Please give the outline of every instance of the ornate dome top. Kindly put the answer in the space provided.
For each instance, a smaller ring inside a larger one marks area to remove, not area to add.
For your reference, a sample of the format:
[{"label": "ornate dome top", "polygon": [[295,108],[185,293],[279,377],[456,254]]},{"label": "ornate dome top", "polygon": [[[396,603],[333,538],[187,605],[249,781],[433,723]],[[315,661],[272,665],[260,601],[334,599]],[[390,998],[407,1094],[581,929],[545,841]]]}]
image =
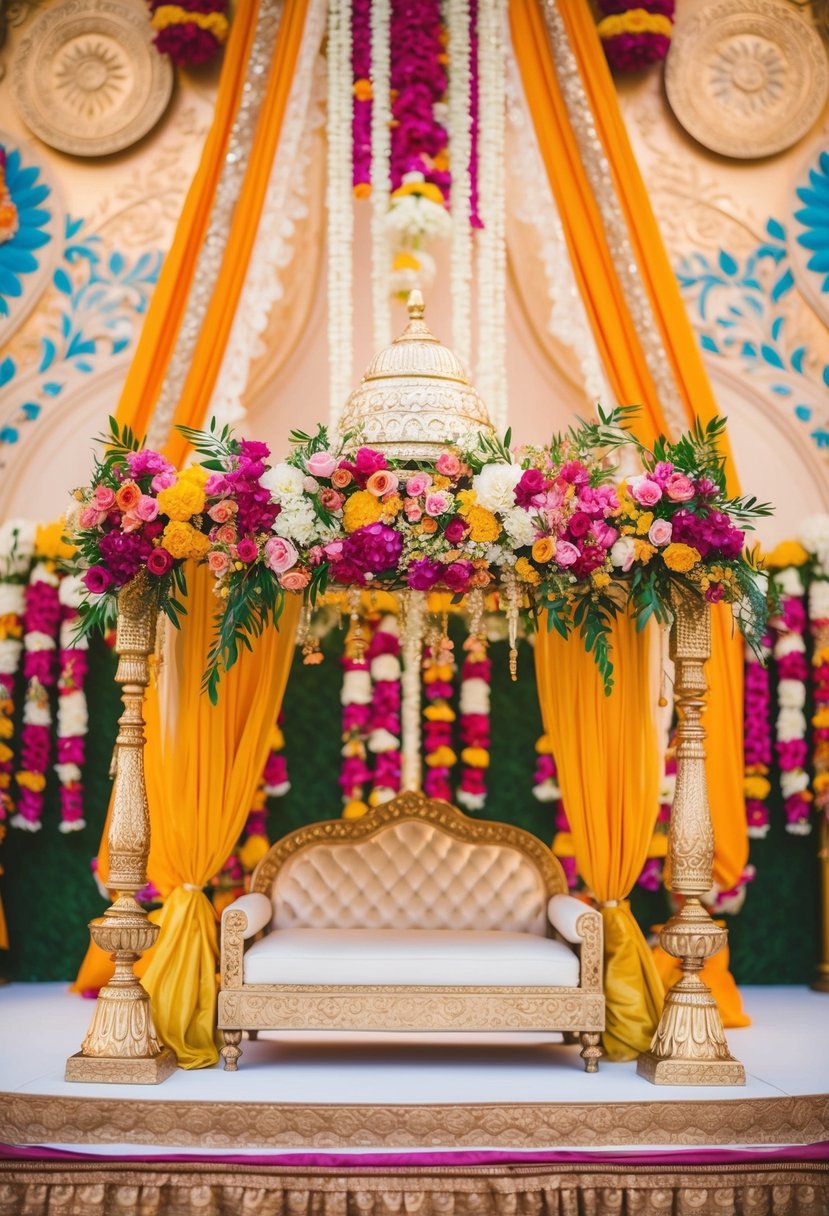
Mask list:
[{"label": "ornate dome top", "polygon": [[359,429],[366,444],[403,460],[432,459],[449,444],[462,443],[481,431],[492,432],[492,427],[486,409],[456,355],[437,340],[423,320],[425,309],[421,292],[411,291],[408,302],[409,323],[403,333],[388,347],[378,353],[370,363],[359,386],[349,397],[339,423],[340,434]]}]

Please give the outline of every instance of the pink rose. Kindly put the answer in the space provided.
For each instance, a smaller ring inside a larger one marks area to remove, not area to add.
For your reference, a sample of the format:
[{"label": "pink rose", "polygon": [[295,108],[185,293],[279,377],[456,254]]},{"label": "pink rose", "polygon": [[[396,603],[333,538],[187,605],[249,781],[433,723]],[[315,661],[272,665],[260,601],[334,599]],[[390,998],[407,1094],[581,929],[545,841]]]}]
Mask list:
[{"label": "pink rose", "polygon": [[93,502],[98,511],[106,512],[115,504],[115,493],[108,487],[100,485],[95,488],[93,495]]},{"label": "pink rose", "polygon": [[337,561],[342,554],[343,548],[343,541],[332,541],[323,546],[325,556],[330,560]]},{"label": "pink rose", "polygon": [[215,539],[219,544],[231,545],[236,541],[237,535],[236,529],[233,525],[225,524],[217,529],[215,535]]},{"label": "pink rose", "polygon": [[688,477],[681,473],[674,473],[668,478],[665,488],[665,492],[670,500],[676,502],[685,502],[694,497],[695,490],[692,482]]},{"label": "pink rose", "polygon": [[461,470],[461,463],[458,457],[450,451],[443,451],[438,458],[436,464],[437,473],[450,478],[456,478],[459,474]]},{"label": "pink rose", "polygon": [[556,562],[562,567],[567,568],[573,565],[578,560],[580,555],[579,550],[576,546],[567,541],[558,541],[556,545],[555,556]]},{"label": "pink rose", "polygon": [[426,514],[432,517],[437,517],[445,513],[449,508],[452,502],[451,497],[446,491],[436,491],[427,495],[425,503]]},{"label": "pink rose", "polygon": [[220,524],[225,524],[231,519],[236,509],[236,504],[228,499],[224,499],[209,508],[207,513],[214,522]]},{"label": "pink rose", "polygon": [[323,508],[328,511],[337,511],[341,509],[345,500],[345,496],[333,488],[327,487],[320,490],[320,502]]},{"label": "pink rose", "polygon": [[146,495],[142,495],[135,508],[135,513],[143,522],[149,522],[155,519],[159,511],[158,503],[156,499]]},{"label": "pink rose", "polygon": [[369,476],[366,482],[366,490],[376,497],[380,498],[387,494],[394,492],[398,486],[399,478],[393,471],[383,469],[376,471]]},{"label": "pink rose", "polygon": [[629,486],[630,492],[635,501],[644,507],[651,507],[657,504],[662,498],[662,488],[654,481],[644,476],[636,479],[631,479]]},{"label": "pink rose", "polygon": [[214,550],[209,553],[207,563],[214,576],[218,578],[224,575],[230,569],[230,558],[223,552]]},{"label": "pink rose", "polygon": [[274,537],[266,542],[264,549],[264,556],[265,564],[278,575],[282,574],[297,564],[299,554],[293,544],[287,539],[280,537]]},{"label": "pink rose", "polygon": [[404,511],[409,522],[414,523],[419,522],[422,517],[423,512],[418,502],[413,498],[408,498],[404,500]]},{"label": "pink rose", "polygon": [[672,535],[672,522],[662,519],[655,519],[651,525],[648,534],[649,541],[656,547],[662,547],[666,545],[671,541]]},{"label": "pink rose", "polygon": [[315,494],[319,489],[319,483],[313,476],[306,476],[303,480],[303,489],[306,493]]},{"label": "pink rose", "polygon": [[419,472],[407,479],[406,486],[406,493],[411,498],[416,498],[425,493],[431,485],[431,478],[425,473]]},{"label": "pink rose", "polygon": [[311,455],[306,462],[306,468],[309,474],[316,478],[329,479],[336,468],[336,460],[328,451],[320,451]]},{"label": "pink rose", "polygon": [[163,490],[171,487],[176,483],[177,475],[173,472],[166,472],[155,475],[151,481],[151,488],[156,494]]},{"label": "pink rose", "polygon": [[318,566],[325,556],[323,547],[320,545],[315,545],[309,550],[308,559],[311,565]]},{"label": "pink rose", "polygon": [[236,555],[238,559],[243,562],[248,563],[255,561],[259,553],[257,542],[250,538],[244,538],[238,542],[236,549]]},{"label": "pink rose", "polygon": [[212,472],[205,483],[204,490],[207,497],[213,497],[227,494],[230,490],[230,484],[227,480],[225,474],[220,472]]},{"label": "pink rose", "polygon": [[162,547],[157,547],[152,551],[147,560],[147,570],[156,576],[160,577],[167,573],[173,566],[174,560],[172,556],[167,550]]},{"label": "pink rose", "polygon": [[288,571],[280,576],[279,581],[280,585],[286,590],[290,592],[299,592],[305,588],[310,580],[310,576],[307,571],[299,569],[294,569]]},{"label": "pink rose", "polygon": [[590,530],[590,534],[599,546],[606,549],[610,549],[617,539],[619,534],[616,528],[612,527],[602,520],[596,520],[591,525]]},{"label": "pink rose", "polygon": [[106,513],[99,511],[95,504],[90,504],[80,512],[79,521],[82,528],[90,528],[97,527],[106,517]]},{"label": "pink rose", "polygon": [[124,532],[129,533],[136,531],[141,527],[143,520],[133,511],[127,511],[123,516],[121,520],[121,526]]},{"label": "pink rose", "polygon": [[674,472],[674,465],[670,462],[658,462],[655,466],[651,474],[653,478],[659,485],[664,487],[668,479]]}]

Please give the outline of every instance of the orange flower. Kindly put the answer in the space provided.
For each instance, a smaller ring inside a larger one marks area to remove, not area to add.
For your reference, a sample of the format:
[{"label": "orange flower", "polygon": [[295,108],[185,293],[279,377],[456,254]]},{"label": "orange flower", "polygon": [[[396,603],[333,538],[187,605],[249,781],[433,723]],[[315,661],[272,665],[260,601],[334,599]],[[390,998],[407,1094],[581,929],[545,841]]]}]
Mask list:
[{"label": "orange flower", "polygon": [[548,562],[552,559],[555,551],[555,546],[551,537],[543,537],[536,540],[532,547],[532,559],[541,564]]},{"label": "orange flower", "polygon": [[361,101],[368,101],[372,99],[373,95],[371,79],[361,78],[354,82],[353,89],[353,94],[356,100]]},{"label": "orange flower", "polygon": [[353,479],[351,473],[346,469],[340,468],[336,468],[331,475],[331,482],[334,487],[341,489],[349,485]]},{"label": "orange flower", "polygon": [[421,521],[420,528],[421,532],[428,534],[432,534],[436,532],[438,528],[437,522],[434,518],[426,517]]},{"label": "orange flower", "polygon": [[132,511],[138,503],[141,497],[141,492],[136,483],[132,481],[128,481],[118,490],[115,496],[117,505],[122,512]]}]

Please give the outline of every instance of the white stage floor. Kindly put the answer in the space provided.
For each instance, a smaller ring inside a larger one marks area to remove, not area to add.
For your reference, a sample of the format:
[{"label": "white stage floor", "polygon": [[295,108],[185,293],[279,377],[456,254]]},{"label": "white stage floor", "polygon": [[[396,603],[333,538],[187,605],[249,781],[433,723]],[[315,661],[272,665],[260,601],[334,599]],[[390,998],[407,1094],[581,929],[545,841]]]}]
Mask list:
[{"label": "white stage floor", "polygon": [[791,987],[747,988],[742,992],[753,1026],[728,1032],[730,1048],[746,1067],[746,1087],[655,1087],[636,1075],[635,1064],[601,1063],[598,1075],[586,1075],[577,1049],[541,1036],[387,1036],[283,1034],[245,1043],[238,1073],[226,1073],[220,1068],[177,1073],[159,1086],[90,1085],[64,1082],[65,1059],[78,1049],[92,1014],[92,1005],[55,984],[19,984],[0,989],[0,1142],[74,1146],[150,1152],[159,1145],[190,1151],[334,1150],[338,1152],[393,1151],[443,1147],[525,1149],[745,1144],[802,1144],[829,1137],[829,996]]}]

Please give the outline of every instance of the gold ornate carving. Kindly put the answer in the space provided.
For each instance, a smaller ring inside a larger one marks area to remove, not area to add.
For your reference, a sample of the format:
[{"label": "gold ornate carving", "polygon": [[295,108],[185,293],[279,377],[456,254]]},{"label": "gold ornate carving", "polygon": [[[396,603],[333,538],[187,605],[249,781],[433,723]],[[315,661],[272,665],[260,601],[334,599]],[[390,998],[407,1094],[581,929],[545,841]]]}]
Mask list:
[{"label": "gold ornate carving", "polygon": [[152,29],[141,6],[107,0],[62,0],[37,17],[14,55],[13,92],[19,112],[32,131],[52,147],[80,156],[99,156],[122,150],[139,140],[156,124],[168,105],[173,85],[173,70],[168,58],[157,54],[151,43]]},{"label": "gold ornate carving", "polygon": [[580,955],[580,990],[601,992],[603,979],[603,934],[601,914],[594,910],[589,910],[582,914],[576,922],[576,932],[581,936]]},{"label": "gold ornate carving", "polygon": [[462,841],[479,844],[495,844],[515,849],[529,857],[541,875],[549,896],[568,893],[567,882],[560,864],[548,847],[528,831],[509,825],[473,819],[446,802],[428,798],[418,791],[407,791],[355,820],[332,820],[315,823],[299,829],[274,844],[257,866],[251,879],[251,890],[270,896],[275,877],[285,861],[299,851],[323,841],[330,842],[364,840],[376,834],[389,824],[411,819],[433,823],[452,836]]},{"label": "gold ornate carving", "polygon": [[81,1051],[67,1060],[66,1079],[72,1081],[110,1081],[116,1083],[157,1083],[176,1069],[175,1056],[157,1040],[148,995],[133,971],[134,964],[154,942],[159,931],[133,896],[147,881],[146,867],[150,841],[150,826],[144,770],[144,734],[143,701],[149,678],[149,656],[154,648],[158,607],[144,575],[138,576],[119,593],[115,651],[120,657],[115,679],[122,685],[123,710],[115,747],[117,758],[108,842],[110,866],[107,884],[117,892],[115,900],[103,917],[90,923],[90,933],[97,946],[113,955],[115,974],[100,992],[91,1024]]},{"label": "gold ornate carving", "polygon": [[718,0],[687,20],[678,22],[666,68],[665,82],[668,99],[679,122],[695,139],[714,152],[742,160],[779,153],[801,139],[818,120],[829,90],[829,67],[821,40],[812,26],[786,6],[772,0]]},{"label": "gold ornate carving", "polygon": [[[673,1144],[685,1145],[807,1144],[823,1142],[829,1121],[829,1095],[694,1101],[686,1099],[634,1102],[407,1104],[301,1104],[276,1102],[149,1100],[140,1096],[132,1101],[8,1092],[0,1094],[0,1141],[11,1144],[156,1144],[214,1150],[243,1148],[329,1150],[352,1148],[422,1149],[439,1145],[446,1148],[503,1148],[596,1147]],[[512,1164],[512,1175],[522,1167]]]},{"label": "gold ornate carving", "polygon": [[478,432],[492,432],[492,426],[485,407],[456,356],[435,338],[423,319],[425,309],[420,291],[412,291],[408,302],[409,322],[405,330],[390,346],[376,354],[366,371],[359,386],[348,399],[338,424],[341,435],[359,429],[369,445],[406,460],[434,458],[448,444],[463,442]]},{"label": "gold ornate carving", "polygon": [[660,934],[660,943],[667,953],[679,960],[683,976],[666,995],[663,1013],[648,1052],[639,1057],[637,1072],[655,1084],[736,1085],[745,1084],[745,1069],[729,1052],[716,1002],[698,974],[706,961],[724,947],[728,934],[711,920],[699,897],[709,891],[713,880],[714,841],[708,797],[702,717],[707,689],[704,666],[711,653],[710,607],[699,595],[676,595],[670,647],[675,666],[675,692],[677,705],[676,788],[672,810],[669,843],[670,890],[685,897],[681,910],[669,920]]}]

